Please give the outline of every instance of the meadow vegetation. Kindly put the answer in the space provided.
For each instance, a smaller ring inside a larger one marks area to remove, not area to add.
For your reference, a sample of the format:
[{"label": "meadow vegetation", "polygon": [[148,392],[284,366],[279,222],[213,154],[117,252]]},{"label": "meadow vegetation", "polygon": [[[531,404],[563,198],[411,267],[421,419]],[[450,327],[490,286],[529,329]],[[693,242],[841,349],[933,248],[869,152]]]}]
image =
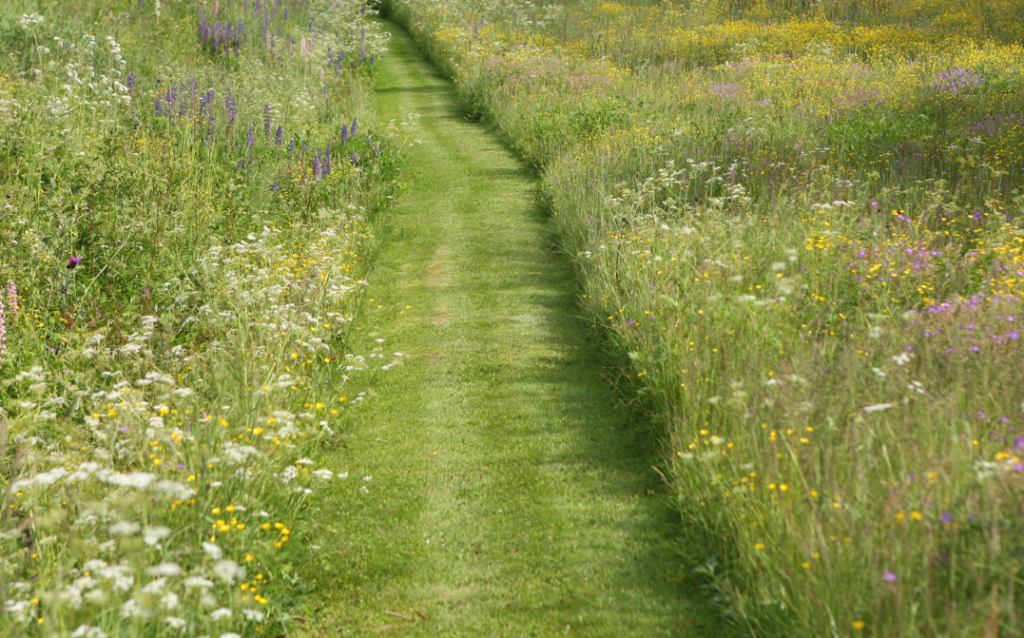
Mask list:
[{"label": "meadow vegetation", "polygon": [[1024,549],[1024,375],[1021,370],[1024,275],[1024,51],[1021,45],[1022,2],[865,1],[513,2],[483,0],[391,0],[387,10],[414,33],[424,50],[454,77],[468,112],[493,119],[510,143],[542,170],[553,222],[580,276],[584,308],[631,363],[621,379],[666,434],[666,461],[682,520],[680,544],[693,576],[737,623],[755,635],[806,636],[1020,635]]},{"label": "meadow vegetation", "polygon": [[0,7],[0,319],[0,473],[4,486],[0,519],[0,633],[9,636],[201,636],[280,635],[305,585],[296,567],[316,551],[306,532],[325,485],[357,494],[364,481],[347,478],[346,467],[322,467],[311,459],[350,422],[372,376],[389,368],[396,355],[350,349],[382,219],[389,207],[396,174],[396,129],[373,123],[371,76],[386,41],[363,2],[342,0],[212,0],[200,3],[151,0],[9,0]]}]

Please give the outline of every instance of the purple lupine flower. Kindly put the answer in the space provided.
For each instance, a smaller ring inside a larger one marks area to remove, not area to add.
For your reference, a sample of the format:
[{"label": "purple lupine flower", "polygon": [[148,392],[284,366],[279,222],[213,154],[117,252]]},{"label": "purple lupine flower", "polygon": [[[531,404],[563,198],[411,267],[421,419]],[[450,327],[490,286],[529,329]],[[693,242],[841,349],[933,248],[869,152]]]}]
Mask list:
[{"label": "purple lupine flower", "polygon": [[320,161],[320,154],[318,151],[314,158],[313,163],[313,169],[314,175],[317,181],[321,181],[322,177],[322,167]]},{"label": "purple lupine flower", "polygon": [[358,161],[358,157],[357,152],[353,151],[350,157],[350,164],[354,166],[357,165]]},{"label": "purple lupine flower", "polygon": [[129,90],[129,94],[133,94],[133,91],[135,83],[135,78],[134,73],[129,73],[127,80],[127,87]]},{"label": "purple lupine flower", "polygon": [[341,139],[343,145],[347,144],[348,138],[348,129],[347,125],[343,125],[341,131]]},{"label": "purple lupine flower", "polygon": [[345,56],[344,51],[339,51],[337,57],[337,61],[339,64],[344,61]]},{"label": "purple lupine flower", "polygon": [[280,124],[276,129],[275,136],[275,145],[279,147],[283,144],[283,128]]},{"label": "purple lupine flower", "polygon": [[884,581],[891,582],[896,582],[898,579],[897,575],[893,572],[889,571],[885,571],[882,577]]},{"label": "purple lupine flower", "polygon": [[6,293],[7,293],[8,306],[12,315],[17,313],[19,308],[18,299],[18,293],[16,285],[12,280],[8,280]]},{"label": "purple lupine flower", "polygon": [[74,256],[69,259],[66,267],[68,270],[72,270],[81,263],[81,258]]},{"label": "purple lupine flower", "polygon": [[330,175],[331,171],[331,166],[329,152],[329,145],[328,148],[324,155],[323,160],[323,175],[325,176]]},{"label": "purple lupine flower", "polygon": [[276,183],[272,183],[270,187],[270,190],[273,191],[278,191],[280,190],[280,186]]},{"label": "purple lupine flower", "polygon": [[161,98],[158,97],[155,103],[155,116],[159,118],[162,116],[162,106]]},{"label": "purple lupine flower", "polygon": [[232,126],[237,114],[237,104],[229,87],[225,99],[225,107],[228,120],[229,129]]},{"label": "purple lupine flower", "polygon": [[375,57],[372,53],[369,58],[369,64],[372,65],[373,65],[375,60]]},{"label": "purple lupine flower", "polygon": [[293,158],[294,156],[295,144],[295,140],[291,138],[288,148],[288,154],[289,158]]},{"label": "purple lupine flower", "polygon": [[266,104],[263,112],[265,136],[269,138],[271,130],[271,110],[269,104]]},{"label": "purple lupine flower", "polygon": [[352,136],[356,135],[357,129],[357,118],[354,118],[351,126],[349,132]]},{"label": "purple lupine flower", "polygon": [[361,61],[366,62],[367,58],[367,54],[365,46],[364,45],[361,49],[360,54]]},{"label": "purple lupine flower", "polygon": [[247,140],[248,148],[251,150],[254,145],[255,141],[254,129],[251,123],[249,123],[247,131]]}]

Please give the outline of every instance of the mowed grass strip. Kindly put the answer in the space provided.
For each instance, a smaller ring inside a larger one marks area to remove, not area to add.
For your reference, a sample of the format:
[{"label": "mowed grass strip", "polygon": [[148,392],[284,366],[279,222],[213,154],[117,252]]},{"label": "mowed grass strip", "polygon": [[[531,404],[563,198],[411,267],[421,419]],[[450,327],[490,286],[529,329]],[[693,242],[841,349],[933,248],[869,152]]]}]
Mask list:
[{"label": "mowed grass strip", "polygon": [[402,635],[461,636],[638,636],[699,635],[702,618],[679,582],[679,561],[665,540],[674,515],[662,496],[662,481],[652,469],[652,446],[611,399],[601,378],[589,327],[576,318],[569,266],[554,250],[538,200],[538,179],[483,127],[467,121],[457,109],[451,86],[420,58],[405,33],[387,22],[392,38],[378,74],[377,112],[398,122],[417,121],[407,145],[406,192],[399,198],[392,234],[372,276],[375,292],[363,339],[388,354],[401,351],[405,364],[380,377],[377,397],[363,403],[357,426],[347,431],[335,453],[351,465],[352,481],[325,506],[320,549],[306,576],[317,588],[304,629],[310,634],[356,635],[392,631]]}]

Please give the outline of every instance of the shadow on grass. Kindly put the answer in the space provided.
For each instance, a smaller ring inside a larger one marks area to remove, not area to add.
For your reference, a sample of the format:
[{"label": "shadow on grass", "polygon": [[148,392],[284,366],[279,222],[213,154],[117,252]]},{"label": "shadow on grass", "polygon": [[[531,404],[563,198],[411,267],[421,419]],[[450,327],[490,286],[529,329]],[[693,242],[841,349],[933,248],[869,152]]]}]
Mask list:
[{"label": "shadow on grass", "polygon": [[[649,538],[649,548],[621,577],[622,586],[643,587],[648,596],[695,610],[692,629],[696,634],[727,637],[748,635],[714,598],[713,582],[695,570],[694,556],[708,557],[714,548],[715,537],[711,530],[700,529],[691,521],[684,520],[676,504],[674,489],[663,480],[666,432],[650,421],[633,386],[621,382],[630,362],[599,326],[583,317],[566,283],[577,281],[566,254],[548,255],[547,268],[523,282],[524,286],[560,291],[558,295],[534,295],[531,304],[543,314],[544,333],[547,341],[565,354],[549,368],[532,371],[533,382],[557,387],[565,414],[572,415],[567,426],[579,429],[586,444],[557,459],[564,464],[588,464],[602,469],[607,479],[600,487],[607,494],[636,495],[645,502],[642,517],[628,521],[629,533]],[[613,410],[620,423],[614,429],[592,427],[607,419],[606,410]],[[693,542],[703,545],[696,551],[685,546]]]}]

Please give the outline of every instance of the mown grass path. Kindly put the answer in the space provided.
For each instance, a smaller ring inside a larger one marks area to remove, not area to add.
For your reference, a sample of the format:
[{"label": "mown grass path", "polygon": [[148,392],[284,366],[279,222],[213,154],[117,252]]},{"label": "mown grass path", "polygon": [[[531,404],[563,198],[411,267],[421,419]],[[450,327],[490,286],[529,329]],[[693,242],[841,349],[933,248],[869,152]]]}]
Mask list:
[{"label": "mown grass path", "polygon": [[671,636],[699,634],[694,608],[683,596],[676,559],[663,532],[671,522],[648,446],[609,397],[585,326],[575,316],[569,266],[554,252],[538,202],[538,179],[483,126],[467,122],[457,109],[451,85],[422,60],[405,32],[388,22],[393,38],[378,79],[378,108],[382,118],[402,121],[410,112],[420,116],[414,144],[407,145],[406,184],[393,221],[395,228],[371,278],[374,299],[359,334],[367,348],[381,337],[388,352],[405,352],[405,365],[380,375],[377,397],[367,400],[327,466],[351,471],[348,481],[335,481],[316,536],[321,548],[308,575],[317,587],[308,619],[298,630],[318,635],[527,636]]}]

